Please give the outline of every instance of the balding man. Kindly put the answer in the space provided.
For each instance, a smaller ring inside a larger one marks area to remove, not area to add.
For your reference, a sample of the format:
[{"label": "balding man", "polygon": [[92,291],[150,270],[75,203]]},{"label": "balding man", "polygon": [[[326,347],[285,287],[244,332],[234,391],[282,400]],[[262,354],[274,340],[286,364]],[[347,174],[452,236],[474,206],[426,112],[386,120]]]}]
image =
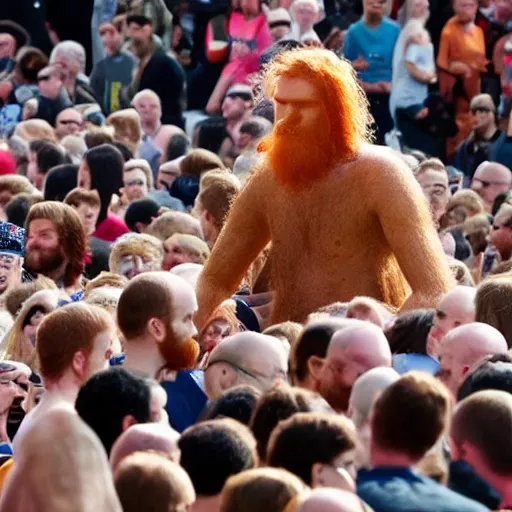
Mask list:
[{"label": "balding man", "polygon": [[119,300],[117,311],[118,324],[125,340],[126,366],[141,372],[160,381],[168,396],[166,409],[171,425],[180,432],[195,422],[205,404],[206,400],[201,384],[202,374],[193,370],[196,366],[199,350],[199,346],[193,338],[197,333],[192,319],[197,307],[195,293],[192,287],[180,277],[166,272],[147,272],[132,279],[123,291]]},{"label": "balding man", "polygon": [[249,384],[264,392],[268,390],[277,379],[286,379],[287,371],[287,354],[282,344],[275,338],[254,332],[246,331],[224,339],[214,350],[210,356],[205,374],[205,390],[208,396],[212,400],[217,398],[225,391],[240,384]]},{"label": "balding man", "polygon": [[442,297],[437,306],[433,324],[428,334],[426,350],[427,354],[432,358],[437,359],[437,348],[442,338],[450,331],[455,328],[475,321],[475,304],[476,290],[472,287],[458,286]]},{"label": "balding man", "polygon": [[456,398],[458,389],[462,382],[464,377],[471,367],[485,356],[507,353],[508,349],[507,343],[503,335],[496,329],[489,325],[481,323],[471,323],[454,329],[444,337],[440,345],[438,354],[441,368],[439,373],[439,377]]},{"label": "balding man", "polygon": [[319,381],[319,392],[337,412],[346,412],[349,405],[349,399],[352,387],[358,377],[372,368],[381,367],[391,367],[392,359],[390,348],[382,329],[370,323],[352,320],[353,324],[346,327],[334,334],[329,345]]},{"label": "balding man", "polygon": [[323,512],[363,512],[368,509],[364,507],[362,501],[353,493],[345,490],[326,488],[318,488],[301,496],[298,500],[294,508],[291,508],[289,512],[316,512],[320,510]]},{"label": "balding man", "polygon": [[165,425],[153,423],[146,423],[133,425],[122,433],[115,442],[110,453],[110,464],[113,472],[115,471],[122,460],[129,455],[138,451],[146,451],[150,450],[164,453],[170,456],[175,460],[178,460],[178,446],[179,434],[173,429]]},{"label": "balding man", "polygon": [[476,170],[471,183],[471,188],[477,192],[483,200],[485,208],[488,213],[492,212],[493,203],[498,195],[509,192],[512,185],[512,172],[505,166],[495,162],[483,162]]}]

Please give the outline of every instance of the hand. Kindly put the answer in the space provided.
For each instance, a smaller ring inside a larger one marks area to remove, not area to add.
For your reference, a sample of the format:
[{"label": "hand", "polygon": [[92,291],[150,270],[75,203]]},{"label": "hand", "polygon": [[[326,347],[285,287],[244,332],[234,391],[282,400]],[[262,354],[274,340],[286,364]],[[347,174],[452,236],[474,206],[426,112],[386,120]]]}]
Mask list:
[{"label": "hand", "polygon": [[369,68],[369,63],[360,55],[355,61],[351,61],[353,66],[356,71],[364,71]]},{"label": "hand", "polygon": [[242,58],[249,54],[250,50],[249,46],[245,43],[240,41],[235,41],[232,46],[232,50],[233,54],[237,57]]},{"label": "hand", "polygon": [[462,62],[458,61],[455,61],[451,63],[449,71],[454,74],[458,75],[462,75],[465,78],[470,78],[472,74],[472,69],[466,64]]}]

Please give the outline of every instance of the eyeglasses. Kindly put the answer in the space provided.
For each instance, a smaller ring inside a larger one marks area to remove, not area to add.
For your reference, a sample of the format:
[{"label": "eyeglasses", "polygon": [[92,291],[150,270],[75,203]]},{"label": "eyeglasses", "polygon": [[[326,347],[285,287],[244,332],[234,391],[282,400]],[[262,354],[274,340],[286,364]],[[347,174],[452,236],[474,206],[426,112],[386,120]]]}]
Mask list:
[{"label": "eyeglasses", "polygon": [[143,186],[145,183],[144,181],[140,180],[134,180],[132,181],[126,182],[125,185],[127,187],[139,186]]},{"label": "eyeglasses", "polygon": [[430,194],[434,196],[442,196],[446,193],[447,189],[446,185],[440,184],[436,184],[432,185],[427,185],[423,187],[422,188],[424,192]]},{"label": "eyeglasses", "polygon": [[476,107],[472,109],[471,108],[471,113],[474,115],[478,113],[488,113],[492,110],[486,107]]},{"label": "eyeglasses", "polygon": [[248,370],[230,361],[225,360],[219,359],[209,363],[207,369],[214,365],[218,363],[224,363],[229,365],[234,368],[238,371],[256,380],[273,380],[278,377],[269,376],[259,373]]},{"label": "eyeglasses", "polygon": [[487,188],[492,185],[506,185],[510,186],[511,184],[507,182],[492,181],[484,180],[477,178],[473,178],[473,182],[479,182],[482,186],[482,188]]}]

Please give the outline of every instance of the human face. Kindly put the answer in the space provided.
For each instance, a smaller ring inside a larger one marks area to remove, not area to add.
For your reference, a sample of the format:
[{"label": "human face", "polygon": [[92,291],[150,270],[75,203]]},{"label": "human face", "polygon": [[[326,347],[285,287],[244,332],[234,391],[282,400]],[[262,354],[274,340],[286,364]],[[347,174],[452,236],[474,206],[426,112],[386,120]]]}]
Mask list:
[{"label": "human face", "polygon": [[363,0],[363,10],[366,15],[370,15],[374,17],[384,17],[384,8],[387,0]]},{"label": "human face", "polygon": [[224,339],[229,336],[233,334],[230,324],[226,320],[220,319],[211,323],[204,332],[199,341],[200,346],[204,352],[210,352]]},{"label": "human face", "polygon": [[317,20],[318,13],[311,4],[300,4],[294,7],[294,16],[296,21],[300,27],[301,32],[305,32],[309,31]]},{"label": "human face", "polygon": [[463,23],[470,23],[475,19],[478,8],[478,4],[477,0],[455,0],[454,5],[454,9],[455,13],[459,20]]},{"label": "human face", "polygon": [[457,289],[443,297],[439,303],[435,314],[434,321],[427,338],[427,345],[426,350],[428,355],[437,359],[439,344],[444,336],[456,327],[473,322],[475,317],[474,300],[469,297],[462,296]]},{"label": "human face", "polygon": [[143,126],[149,126],[153,127],[157,125],[161,118],[162,113],[160,103],[156,99],[151,96],[147,95],[143,95],[142,97],[138,98],[134,106],[140,116],[141,122]]},{"label": "human face", "polygon": [[93,349],[88,359],[86,380],[87,380],[97,373],[103,370],[108,369],[109,365],[109,361],[113,354],[112,348],[115,335],[115,327],[112,321],[110,328],[98,334],[94,339],[94,344]]},{"label": "human face", "polygon": [[245,113],[247,107],[247,103],[242,97],[238,96],[226,96],[223,101],[222,106],[222,114],[225,119],[230,120],[234,120],[241,119]]},{"label": "human face", "polygon": [[128,26],[127,34],[132,44],[134,52],[139,55],[143,52],[148,45],[151,37],[151,28],[149,25],[145,26],[141,26],[135,23],[130,23]]},{"label": "human face", "polygon": [[121,34],[117,31],[113,25],[109,23],[105,23],[100,26],[99,31],[103,46],[107,55],[112,55],[118,52],[121,46],[122,41]]},{"label": "human face", "polygon": [[18,255],[2,252],[0,252],[0,294],[2,294],[11,286],[21,282],[21,270],[22,260]]},{"label": "human face", "polygon": [[119,265],[119,273],[129,279],[146,272],[162,270],[157,262],[150,254],[144,255],[127,254],[122,256]]},{"label": "human face", "polygon": [[260,1],[258,0],[240,0],[240,7],[242,11],[245,16],[257,16],[260,11]]},{"label": "human face", "polygon": [[57,137],[60,139],[68,135],[74,135],[80,132],[81,127],[82,123],[82,118],[81,114],[74,109],[66,109],[59,113],[56,119],[56,127],[55,129]]},{"label": "human face", "polygon": [[65,268],[68,261],[61,246],[57,227],[52,221],[45,219],[34,219],[29,225],[26,245],[25,266],[31,273],[47,275],[51,277],[57,270]]},{"label": "human face", "polygon": [[75,61],[74,62],[65,55],[61,53],[57,53],[53,62],[53,64],[59,67],[61,71],[64,81],[68,81],[70,79],[75,77],[78,73],[79,69]]},{"label": "human face", "polygon": [[462,376],[462,367],[456,360],[455,353],[454,355],[450,343],[441,342],[439,353],[439,357],[440,369],[437,376],[441,382],[443,382],[450,391],[454,397],[456,397]]},{"label": "human face", "polygon": [[189,286],[181,286],[173,290],[174,306],[172,315],[173,319],[171,325],[173,333],[177,342],[180,343],[197,335],[197,330],[193,321],[194,314],[196,313],[198,308],[196,296],[194,290]]},{"label": "human face", "polygon": [[486,107],[479,107],[471,110],[472,117],[473,121],[473,127],[477,132],[484,133],[493,125],[495,125],[495,116],[494,112]]},{"label": "human face", "polygon": [[96,224],[100,211],[99,206],[94,206],[83,202],[77,207],[75,209],[79,216],[81,220],[84,227],[85,232],[88,237],[92,235],[96,229]]},{"label": "human face", "polygon": [[91,189],[91,176],[90,169],[85,158],[82,161],[78,171],[77,181],[79,187],[89,190]]},{"label": "human face", "polygon": [[412,4],[411,9],[410,17],[414,19],[424,19],[428,18],[429,14],[429,4],[428,0],[413,0]]},{"label": "human face", "polygon": [[148,193],[148,186],[146,174],[140,169],[134,169],[123,173],[123,177],[124,191],[127,198],[130,203],[134,201],[145,197]]},{"label": "human face", "polygon": [[510,219],[504,216],[497,215],[494,221],[492,230],[490,234],[489,240],[504,259],[508,259],[512,251],[512,228],[507,226]]},{"label": "human face", "polygon": [[419,175],[417,179],[421,186],[424,194],[429,203],[432,214],[437,222],[445,212],[450,195],[448,176],[444,173],[431,170],[426,170]]},{"label": "human face", "polygon": [[180,264],[190,262],[194,262],[190,256],[183,248],[178,241],[172,239],[168,239],[164,244],[164,259],[162,269],[167,271]]},{"label": "human face", "polygon": [[477,168],[471,184],[471,189],[478,193],[484,202],[485,207],[488,212],[490,212],[494,201],[499,194],[506,193],[510,190],[511,181],[498,174],[491,164],[489,165],[482,165]]},{"label": "human face", "polygon": [[6,59],[4,58],[13,59],[15,52],[15,41],[13,37],[9,34],[5,33],[0,33],[0,59]]}]

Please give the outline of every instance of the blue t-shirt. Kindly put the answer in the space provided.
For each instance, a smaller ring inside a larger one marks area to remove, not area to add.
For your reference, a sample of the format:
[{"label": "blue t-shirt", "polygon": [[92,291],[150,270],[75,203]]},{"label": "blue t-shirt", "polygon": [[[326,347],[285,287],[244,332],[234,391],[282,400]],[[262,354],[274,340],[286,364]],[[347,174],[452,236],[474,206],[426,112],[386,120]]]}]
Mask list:
[{"label": "blue t-shirt", "polygon": [[363,57],[370,65],[365,71],[361,71],[357,74],[362,82],[373,83],[381,81],[391,82],[392,78],[392,65],[394,49],[400,30],[399,26],[388,18],[384,18],[382,22],[376,27],[368,27],[362,19],[354,24],[351,25],[346,36],[344,46],[344,53],[346,58],[351,61],[357,60],[359,57]]},{"label": "blue t-shirt", "polygon": [[376,512],[484,512],[490,510],[483,505],[458,494],[431,479],[417,473],[406,467],[379,467],[371,470],[361,470],[358,475],[357,484],[357,494]]}]

